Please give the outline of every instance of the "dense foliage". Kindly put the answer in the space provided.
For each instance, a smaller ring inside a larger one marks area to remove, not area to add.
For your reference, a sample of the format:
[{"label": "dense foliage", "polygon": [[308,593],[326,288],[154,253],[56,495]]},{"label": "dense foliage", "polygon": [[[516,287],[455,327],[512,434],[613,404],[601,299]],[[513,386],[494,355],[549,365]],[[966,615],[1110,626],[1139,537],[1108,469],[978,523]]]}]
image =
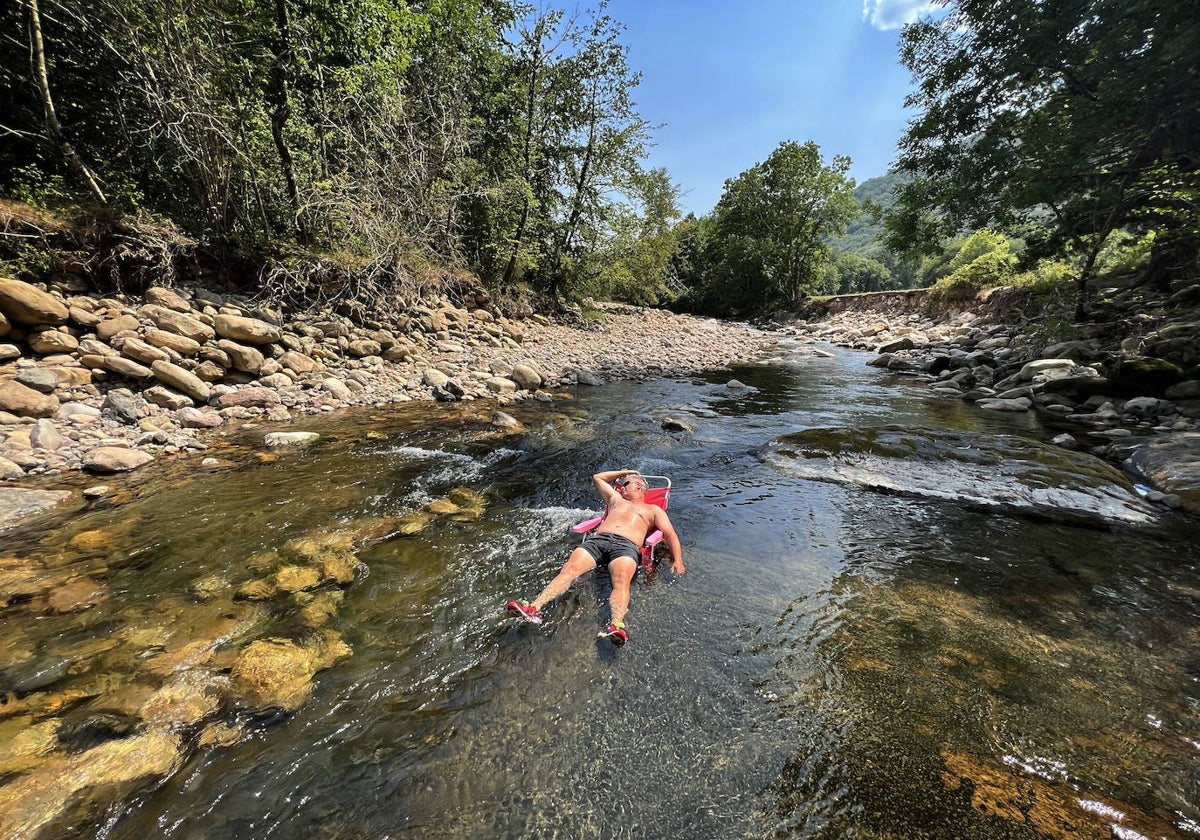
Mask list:
[{"label": "dense foliage", "polygon": [[1186,3],[1147,0],[946,0],[947,14],[905,28],[901,55],[919,85],[908,104],[920,111],[902,140],[898,169],[913,178],[899,187],[899,205],[889,219],[890,245],[902,249],[937,249],[947,239],[984,227],[1021,231],[1027,241],[1026,260],[1050,256],[1069,260],[1074,267],[1081,305],[1106,244],[1118,230],[1141,237],[1152,232],[1151,275],[1196,274],[1200,239],[1200,78],[1195,49],[1200,42],[1200,19]]},{"label": "dense foliage", "polygon": [[[640,168],[649,134],[630,97],[638,82],[619,39],[621,27],[600,7],[586,12],[538,9],[512,0],[190,0],[166,3],[149,0],[23,0],[0,8],[0,193],[45,204],[82,195],[123,212],[146,212],[169,219],[195,238],[266,252],[324,255],[386,279],[415,261],[469,267],[497,289],[531,288],[553,294],[591,286],[653,301],[663,287],[662,277],[641,274],[644,267],[662,264],[664,243],[628,245],[638,230],[655,237],[678,216],[669,180]],[[29,60],[35,40],[44,45],[42,68]]]}]

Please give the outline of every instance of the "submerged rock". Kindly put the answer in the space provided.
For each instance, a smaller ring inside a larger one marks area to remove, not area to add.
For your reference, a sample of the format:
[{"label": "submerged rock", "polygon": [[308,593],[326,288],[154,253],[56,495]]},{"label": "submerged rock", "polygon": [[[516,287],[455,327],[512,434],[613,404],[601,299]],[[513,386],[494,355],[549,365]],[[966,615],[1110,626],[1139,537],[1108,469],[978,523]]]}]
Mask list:
[{"label": "submerged rock", "polygon": [[1139,497],[1121,471],[1094,456],[1014,436],[987,436],[949,430],[910,429],[892,426],[870,429],[812,429],[780,437],[762,448],[764,462],[790,475],[924,497],[1062,521],[1096,525],[1105,523],[1146,524],[1156,520],[1157,512]]},{"label": "submerged rock", "polygon": [[1200,514],[1200,433],[1178,433],[1140,441],[1133,444],[1116,444],[1126,455],[1124,463],[1126,467],[1168,494],[1178,496],[1181,507],[1190,512]]},{"label": "submerged rock", "polygon": [[120,800],[152,781],[166,777],[177,767],[182,758],[181,736],[166,731],[154,730],[144,733],[110,741],[76,755],[56,755],[32,771],[0,788],[0,836],[28,838],[66,837],[70,827],[81,820],[94,819],[115,800]]},{"label": "submerged rock", "polygon": [[311,646],[301,646],[290,640],[274,639],[255,641],[242,651],[232,668],[230,688],[246,707],[256,711],[279,709],[292,712],[305,701],[312,688],[312,680],[317,672],[351,655],[351,651],[337,634],[331,634],[325,641]]},{"label": "submerged rock", "polygon": [[43,490],[6,487],[0,487],[0,531],[4,531],[19,524],[23,520],[50,510],[70,498],[71,492],[63,490]]}]

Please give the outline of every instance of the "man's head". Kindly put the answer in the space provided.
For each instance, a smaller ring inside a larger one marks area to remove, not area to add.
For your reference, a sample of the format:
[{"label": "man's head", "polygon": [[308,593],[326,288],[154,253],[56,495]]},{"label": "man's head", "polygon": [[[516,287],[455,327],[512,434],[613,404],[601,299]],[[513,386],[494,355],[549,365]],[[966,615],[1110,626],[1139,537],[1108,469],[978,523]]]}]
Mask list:
[{"label": "man's head", "polygon": [[642,476],[635,474],[630,474],[616,480],[616,485],[624,497],[628,498],[633,495],[643,496],[648,488],[646,480]]}]

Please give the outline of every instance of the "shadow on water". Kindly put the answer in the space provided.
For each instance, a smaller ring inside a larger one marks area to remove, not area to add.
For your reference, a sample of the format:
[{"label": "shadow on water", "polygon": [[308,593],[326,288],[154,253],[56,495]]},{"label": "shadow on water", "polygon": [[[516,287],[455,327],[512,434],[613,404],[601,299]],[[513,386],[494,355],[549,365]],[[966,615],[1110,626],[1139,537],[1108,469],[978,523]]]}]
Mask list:
[{"label": "shadow on water", "polygon": [[[990,415],[887,383],[856,354],[840,351],[831,358],[797,358],[675,381],[612,384],[556,403],[513,408],[527,431],[502,437],[472,406],[426,406],[313,420],[321,445],[262,462],[242,451],[234,468],[167,482],[127,505],[87,514],[79,525],[20,536],[24,549],[46,561],[86,563],[109,597],[85,612],[26,620],[18,632],[51,667],[57,654],[84,670],[53,685],[63,691],[109,667],[140,675],[137,656],[79,653],[106,632],[172,649],[178,644],[167,623],[230,622],[253,610],[259,634],[305,634],[299,601],[277,600],[201,615],[195,581],[219,576],[236,587],[252,576],[253,558],[315,535],[354,534],[356,559],[370,571],[345,588],[322,631],[337,630],[355,656],[318,674],[312,696],[291,715],[249,720],[236,744],[192,750],[179,770],[120,810],[99,833],[110,838],[659,837],[1180,837],[1200,832],[1196,729],[1200,721],[1197,546],[1194,522],[1110,532],[985,514],[946,502],[902,498],[779,474],[755,455],[765,443],[798,429],[905,424],[1041,437],[1028,418]],[[619,651],[595,636],[607,617],[608,579],[591,573],[548,609],[541,627],[514,623],[502,613],[505,600],[535,594],[576,544],[569,527],[597,509],[590,473],[627,465],[675,479],[671,515],[687,547],[688,575],[663,572],[637,581],[629,617],[631,643]],[[100,558],[69,547],[84,531],[108,532]],[[479,501],[470,511],[435,506],[464,487]],[[664,432],[666,417],[686,418],[693,433]],[[97,717],[86,703],[71,711],[79,722]],[[258,429],[232,442],[256,446]]]}]

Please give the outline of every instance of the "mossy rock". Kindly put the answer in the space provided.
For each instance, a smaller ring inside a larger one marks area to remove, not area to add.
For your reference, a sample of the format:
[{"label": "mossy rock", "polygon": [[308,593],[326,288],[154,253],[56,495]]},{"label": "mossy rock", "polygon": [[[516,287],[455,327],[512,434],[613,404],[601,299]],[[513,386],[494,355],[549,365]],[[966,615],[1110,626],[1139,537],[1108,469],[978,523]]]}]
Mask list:
[{"label": "mossy rock", "polygon": [[1182,381],[1186,378],[1185,372],[1180,366],[1166,360],[1153,357],[1139,356],[1122,359],[1116,366],[1110,378],[1114,395],[1123,397],[1146,396],[1162,397],[1167,388]]}]

